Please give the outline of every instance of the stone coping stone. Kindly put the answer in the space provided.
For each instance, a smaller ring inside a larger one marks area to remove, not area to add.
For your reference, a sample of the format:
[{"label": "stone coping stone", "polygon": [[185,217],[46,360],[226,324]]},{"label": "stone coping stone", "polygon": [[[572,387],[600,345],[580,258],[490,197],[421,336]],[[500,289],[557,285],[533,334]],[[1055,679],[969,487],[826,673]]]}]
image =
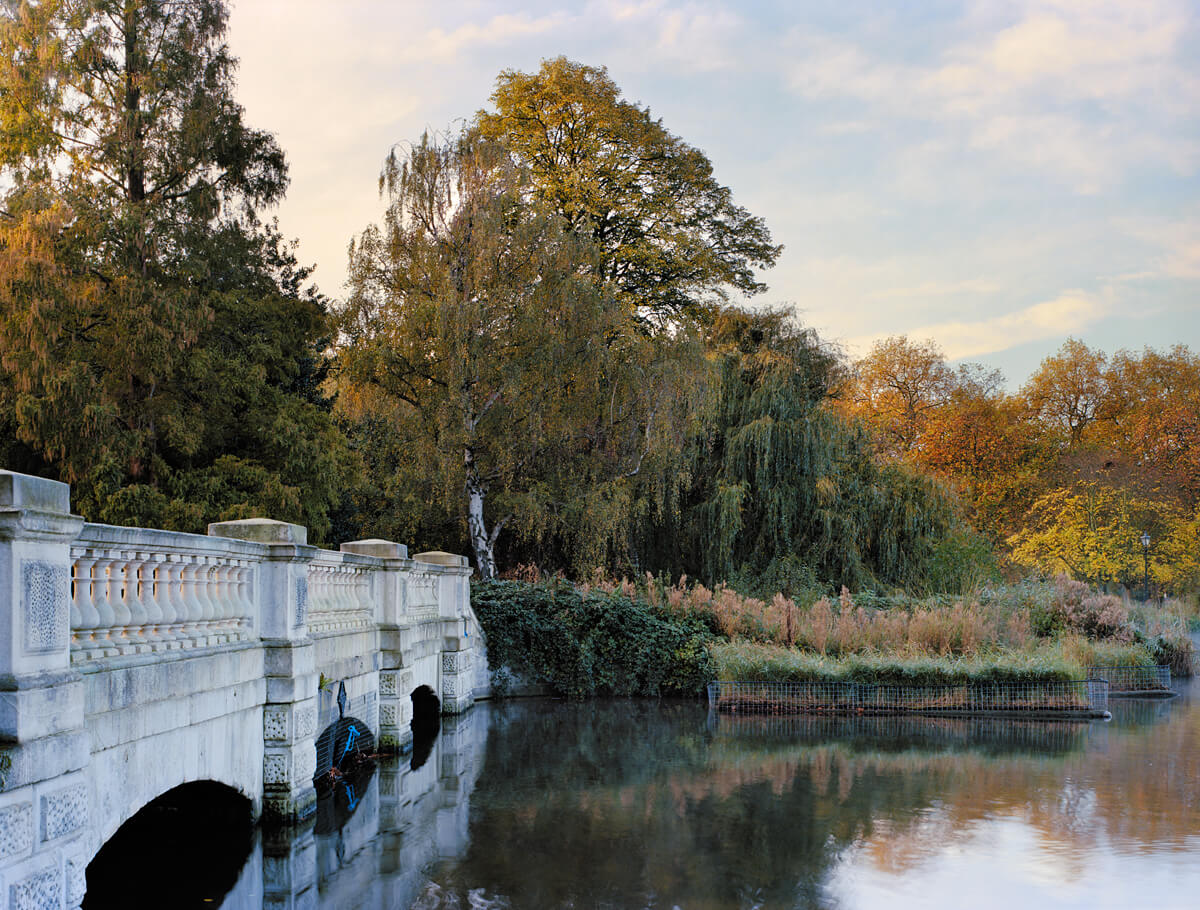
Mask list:
[{"label": "stone coping stone", "polygon": [[212,536],[239,539],[268,544],[280,544],[307,545],[307,528],[299,525],[263,518],[252,518],[214,523],[208,525],[208,535]]},{"label": "stone coping stone", "polygon": [[418,554],[413,558],[417,561],[430,564],[454,567],[468,567],[468,560],[466,556],[448,553],[443,551],[431,551]]},{"label": "stone coping stone", "polygon": [[365,539],[341,544],[340,548],[341,552],[384,558],[408,559],[408,549],[406,545],[380,539]]},{"label": "stone coping stone", "polygon": [[56,512],[64,514],[70,514],[70,484],[44,478],[4,470],[0,470],[0,508],[14,508]]}]

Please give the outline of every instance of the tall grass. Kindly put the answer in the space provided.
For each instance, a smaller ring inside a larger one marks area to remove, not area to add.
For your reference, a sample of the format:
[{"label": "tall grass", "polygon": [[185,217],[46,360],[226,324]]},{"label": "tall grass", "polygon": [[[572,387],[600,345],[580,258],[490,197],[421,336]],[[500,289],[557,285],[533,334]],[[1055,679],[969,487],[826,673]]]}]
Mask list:
[{"label": "tall grass", "polygon": [[639,596],[674,615],[703,617],[714,631],[731,640],[777,645],[825,657],[887,654],[901,656],[973,657],[985,655],[993,663],[1000,653],[1034,651],[1044,655],[1051,644],[1062,658],[1074,666],[1168,663],[1176,675],[1192,675],[1193,647],[1187,629],[1200,613],[1200,606],[1172,601],[1162,607],[1136,606],[1132,609],[1119,597],[1094,591],[1087,585],[1062,576],[1048,581],[1032,581],[980,590],[971,595],[916,598],[902,595],[881,597],[868,592],[852,596],[844,587],[840,596],[795,599],[778,594],[769,599],[748,596],[728,586],[689,585],[686,578],[668,585],[647,574],[643,580],[611,579],[598,571],[583,590],[594,588],[630,597]]}]

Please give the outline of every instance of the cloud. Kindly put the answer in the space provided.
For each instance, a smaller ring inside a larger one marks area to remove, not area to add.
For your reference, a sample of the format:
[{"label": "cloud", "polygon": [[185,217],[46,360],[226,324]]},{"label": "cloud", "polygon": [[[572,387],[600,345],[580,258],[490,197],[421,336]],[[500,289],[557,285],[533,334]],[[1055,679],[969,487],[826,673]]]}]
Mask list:
[{"label": "cloud", "polygon": [[1200,279],[1200,216],[1179,218],[1134,218],[1117,220],[1117,225],[1128,235],[1150,245],[1154,252],[1152,260],[1153,269],[1133,276],[1122,276],[1129,280],[1133,278],[1159,278]]},{"label": "cloud", "polygon": [[[913,328],[904,333],[913,338],[932,338],[940,345],[951,360],[977,356],[1005,350],[1020,344],[1058,338],[1079,333],[1108,314],[1110,307],[1108,295],[1098,296],[1079,290],[1065,291],[1054,299],[1038,303],[1010,313],[978,321],[950,321]],[[852,349],[867,351],[875,342],[887,337],[888,333],[879,333],[849,340]]]},{"label": "cloud", "polygon": [[886,288],[870,294],[869,298],[880,300],[914,298],[919,299],[923,298],[953,296],[968,294],[991,294],[1001,290],[1000,285],[995,282],[984,279],[969,279],[960,281],[927,281],[915,286]]},{"label": "cloud", "polygon": [[1011,21],[997,22],[989,4],[977,3],[940,46],[935,35],[919,63],[896,58],[889,48],[869,49],[863,40],[798,27],[787,38],[795,58],[785,77],[795,93],[814,100],[853,99],[864,108],[847,121],[863,124],[865,112],[877,123],[909,119],[942,129],[942,136],[962,152],[986,153],[1022,172],[1033,172],[1064,182],[1080,195],[1101,193],[1139,168],[1165,167],[1184,177],[1200,171],[1200,144],[1195,137],[1196,111],[1200,109],[1200,79],[1194,55],[1194,11],[1177,0],[1141,0],[1137,3],[1118,2],[1026,4]]}]

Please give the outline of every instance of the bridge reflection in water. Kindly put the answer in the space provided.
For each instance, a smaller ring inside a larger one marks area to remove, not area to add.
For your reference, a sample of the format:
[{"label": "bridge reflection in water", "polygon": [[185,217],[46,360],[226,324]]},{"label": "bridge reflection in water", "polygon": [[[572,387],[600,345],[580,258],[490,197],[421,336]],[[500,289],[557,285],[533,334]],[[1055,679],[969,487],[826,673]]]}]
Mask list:
[{"label": "bridge reflection in water", "polygon": [[[315,816],[298,827],[252,829],[247,800],[222,785],[209,782],[179,788],[132,817],[102,849],[87,870],[88,888],[83,910],[158,908],[224,907],[228,910],[308,910],[342,908],[407,908],[417,901],[426,884],[422,872],[440,860],[461,856],[467,848],[470,799],[480,769],[488,722],[488,708],[478,707],[460,716],[449,716],[416,732],[413,749],[424,758],[414,763],[410,754],[383,757],[378,765],[368,762],[322,793]],[[140,880],[130,880],[132,868],[147,870]],[[155,866],[172,872],[156,877]]]},{"label": "bridge reflection in water", "polygon": [[1022,894],[1040,907],[1069,891],[1084,906],[1195,906],[1182,898],[1200,882],[1193,858],[1200,845],[1200,806],[1187,795],[1200,778],[1200,705],[1187,688],[1171,703],[1122,705],[1111,722],[1032,724],[993,721],[901,718],[791,718],[786,722],[709,716],[700,703],[620,701],[579,704],[540,700],[480,704],[458,718],[448,718],[434,741],[417,743],[427,760],[405,756],[379,765],[348,797],[328,805],[307,828],[259,841],[223,905],[231,910],[290,908],[316,910],[442,910],[471,908],[700,907],[712,910],[743,908],[950,906],[963,873],[979,878],[978,906],[1012,906]]}]

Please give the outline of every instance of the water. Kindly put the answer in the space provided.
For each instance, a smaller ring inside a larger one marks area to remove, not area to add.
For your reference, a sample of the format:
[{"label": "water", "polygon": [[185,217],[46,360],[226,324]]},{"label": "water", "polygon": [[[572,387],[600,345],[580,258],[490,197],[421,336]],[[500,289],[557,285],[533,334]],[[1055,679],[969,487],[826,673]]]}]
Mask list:
[{"label": "water", "polygon": [[390,908],[646,908],[715,910],[761,908],[1077,907],[1167,910],[1200,906],[1200,685],[1177,684],[1182,697],[1167,701],[1114,701],[1110,723],[979,721],[920,719],[712,719],[700,703],[526,701],[478,706],[462,719],[446,721],[437,740],[417,757],[384,764],[353,795],[296,838],[259,842],[224,906],[233,910],[289,905],[333,910]]}]

